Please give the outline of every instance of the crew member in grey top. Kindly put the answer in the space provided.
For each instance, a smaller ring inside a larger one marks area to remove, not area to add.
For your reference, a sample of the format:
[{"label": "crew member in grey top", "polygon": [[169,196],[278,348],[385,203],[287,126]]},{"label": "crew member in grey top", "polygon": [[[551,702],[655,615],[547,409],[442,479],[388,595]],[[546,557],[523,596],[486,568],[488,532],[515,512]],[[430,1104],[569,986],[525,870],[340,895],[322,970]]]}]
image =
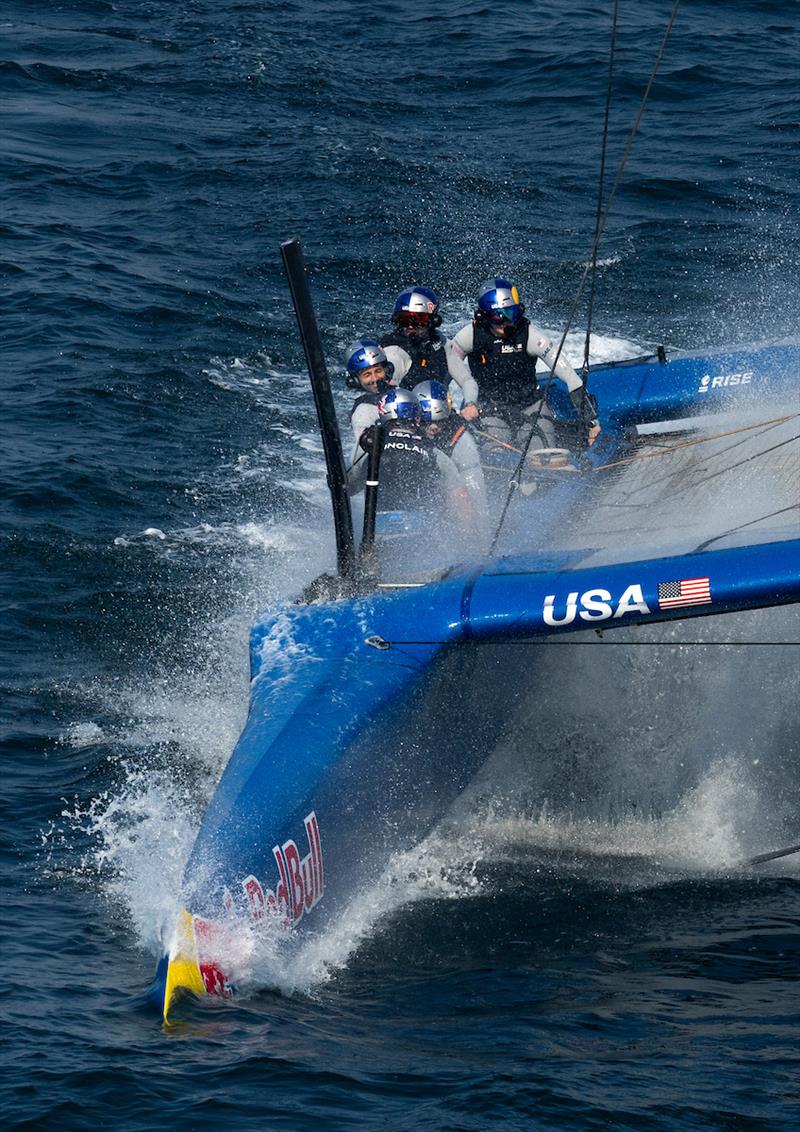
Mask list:
[{"label": "crew member in grey top", "polygon": [[[536,381],[536,360],[541,359],[566,386],[582,427],[586,441],[590,446],[600,433],[596,402],[586,389],[584,382],[562,354],[555,365],[556,347],[546,334],[527,319],[516,287],[506,279],[492,278],[484,283],[480,291],[474,319],[459,330],[452,341],[453,352],[463,360],[469,359],[478,379],[479,395],[477,399],[485,426],[501,439],[506,439],[508,428],[515,430],[516,443],[522,447],[530,442],[532,447],[552,447],[556,443],[552,414]],[[503,421],[508,426],[504,434]]]},{"label": "crew member in grey top", "polygon": [[384,394],[394,387],[391,375],[391,368],[384,351],[375,339],[364,338],[355,341],[348,348],[345,358],[347,386],[359,393],[351,409],[350,419],[355,441],[355,445],[350,462],[351,467],[360,461],[364,454],[363,448],[359,446],[359,441],[365,430],[379,420],[378,404]]},{"label": "crew member in grey top", "polygon": [[438,381],[427,380],[418,384],[412,392],[419,402],[421,413],[421,427],[424,434],[433,442],[434,446],[447,454],[460,472],[471,495],[479,517],[483,520],[487,514],[487,492],[479,451],[464,419],[452,412],[450,395],[444,384]]}]

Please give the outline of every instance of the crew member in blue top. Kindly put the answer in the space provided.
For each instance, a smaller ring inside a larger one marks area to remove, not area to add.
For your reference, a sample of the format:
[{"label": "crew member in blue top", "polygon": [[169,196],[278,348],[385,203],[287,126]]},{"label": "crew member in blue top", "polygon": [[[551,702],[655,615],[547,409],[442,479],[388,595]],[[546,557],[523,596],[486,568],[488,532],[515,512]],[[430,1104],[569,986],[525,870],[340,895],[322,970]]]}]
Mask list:
[{"label": "crew member in blue top", "polygon": [[506,279],[497,277],[487,280],[481,287],[473,320],[458,331],[453,340],[453,351],[461,360],[468,360],[479,387],[478,405],[487,430],[505,440],[511,430],[502,428],[503,422],[514,430],[517,445],[524,446],[535,431],[530,447],[552,447],[556,443],[552,414],[537,383],[536,362],[540,358],[566,386],[582,427],[586,441],[590,446],[600,433],[596,402],[588,392],[582,379],[562,354],[555,364],[556,348],[545,332],[527,319],[516,286]]}]

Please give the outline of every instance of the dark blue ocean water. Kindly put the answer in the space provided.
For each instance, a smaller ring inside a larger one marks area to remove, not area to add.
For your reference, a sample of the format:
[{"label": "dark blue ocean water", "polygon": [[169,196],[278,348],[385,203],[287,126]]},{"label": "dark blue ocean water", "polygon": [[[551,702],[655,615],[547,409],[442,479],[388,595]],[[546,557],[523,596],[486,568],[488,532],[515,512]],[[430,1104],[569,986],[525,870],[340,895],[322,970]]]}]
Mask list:
[{"label": "dark blue ocean water", "polygon": [[[282,238],[302,236],[332,371],[351,337],[383,329],[396,291],[417,280],[439,289],[448,326],[468,316],[477,283],[494,271],[515,277],[535,318],[555,333],[562,325],[592,240],[611,3],[452,0],[430,5],[303,0],[5,0],[0,13],[3,322],[1,499],[2,589],[2,1109],[3,1127],[530,1129],[793,1129],[800,1126],[800,884],[793,860],[759,874],[724,867],[739,856],[799,838],[800,782],[791,648],[687,649],[620,660],[627,687],[649,678],[656,720],[546,739],[559,700],[544,687],[529,757],[551,759],[548,796],[470,812],[365,903],[349,937],[325,939],[302,971],[263,970],[259,989],[236,1003],[186,1003],[177,1026],[165,1031],[144,1000],[194,829],[247,710],[246,630],[255,612],[331,563],[332,545],[319,443],[277,249]],[[617,357],[662,343],[673,351],[797,338],[800,291],[800,7],[792,0],[684,3],[600,250],[594,357]],[[670,10],[666,0],[622,2],[609,160],[615,168]],[[590,702],[616,703],[607,675],[586,671]],[[762,642],[780,636],[778,619],[752,617],[745,631]],[[568,343],[579,361],[585,308]]]}]

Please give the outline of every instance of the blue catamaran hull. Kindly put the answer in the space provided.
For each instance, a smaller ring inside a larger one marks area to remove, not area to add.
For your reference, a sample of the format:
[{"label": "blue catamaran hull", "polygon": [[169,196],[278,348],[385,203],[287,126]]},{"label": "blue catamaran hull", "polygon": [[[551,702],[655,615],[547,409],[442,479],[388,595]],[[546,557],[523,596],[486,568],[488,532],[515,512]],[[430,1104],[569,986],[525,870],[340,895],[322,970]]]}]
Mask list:
[{"label": "blue catamaran hull", "polygon": [[[595,467],[629,457],[623,430],[647,422],[735,407],[759,388],[791,402],[800,370],[800,349],[789,347],[602,370],[590,382],[619,438],[576,475],[516,510],[516,529],[529,531],[527,550],[464,565],[425,585],[380,589],[361,597],[288,605],[256,624],[251,637],[251,703],[247,723],[210,804],[186,868],[181,916],[154,987],[165,1017],[179,989],[228,993],[235,976],[228,961],[232,932],[272,931],[282,947],[293,948],[345,911],[358,894],[383,872],[392,855],[419,843],[433,828],[490,755],[520,697],[528,696],[535,682],[536,650],[553,635],[733,612],[800,601],[800,541],[794,517],[730,538],[721,535],[673,553],[638,555],[632,546],[612,555],[592,544],[546,548],[548,532],[589,499],[602,500],[606,485]],[[781,428],[792,428],[791,413],[782,414]]]}]

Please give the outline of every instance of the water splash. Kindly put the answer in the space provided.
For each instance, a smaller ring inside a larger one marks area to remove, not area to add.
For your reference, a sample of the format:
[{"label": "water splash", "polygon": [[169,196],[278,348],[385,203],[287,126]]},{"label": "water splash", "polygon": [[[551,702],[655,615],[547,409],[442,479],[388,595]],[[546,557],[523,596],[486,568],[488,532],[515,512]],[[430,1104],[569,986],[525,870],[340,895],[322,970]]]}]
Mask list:
[{"label": "water splash", "polygon": [[[728,869],[745,855],[774,845],[775,793],[747,743],[764,756],[777,735],[744,731],[737,712],[720,722],[720,705],[745,677],[741,656],[727,653],[713,670],[675,641],[672,651],[639,662],[621,650],[598,667],[592,659],[549,660],[550,685],[559,691],[537,705],[538,716],[558,723],[546,732],[517,720],[522,739],[490,759],[489,793],[468,795],[451,820],[414,852],[397,856],[376,885],[356,895],[349,908],[324,932],[290,955],[279,937],[241,925],[232,954],[234,980],[246,992],[266,985],[288,992],[309,990],[342,966],[381,921],[418,900],[465,900],[486,890],[485,866],[522,853],[534,854],[551,871],[579,867],[603,885],[621,857],[637,865],[626,873],[628,884],[660,884],[677,876]],[[247,707],[246,640],[253,613],[265,600],[278,600],[330,561],[330,538],[293,524],[232,520],[176,529],[153,527],[114,540],[121,554],[133,544],[157,560],[187,557],[201,548],[213,561],[236,557],[237,614],[216,619],[211,609],[191,626],[187,650],[196,659],[107,682],[97,678],[84,693],[98,704],[98,718],[76,722],[64,732],[64,743],[74,749],[100,748],[112,763],[112,783],[85,804],[70,804],[64,809],[62,835],[80,848],[80,870],[98,879],[107,897],[124,911],[138,941],[158,956],[180,910],[180,879],[202,815],[239,732]],[[593,361],[642,352],[636,343],[595,335]],[[774,657],[762,670],[776,677],[763,708],[781,718],[786,686]],[[317,454],[303,431],[275,426],[304,461]],[[267,474],[256,457],[225,470],[233,483],[243,475]],[[700,680],[708,687],[707,708],[697,698],[687,707],[681,698]],[[307,483],[312,494],[325,486],[316,466]],[[582,348],[582,333],[569,338],[567,350]],[[662,729],[655,734],[651,716],[661,711]],[[574,678],[581,693],[570,696],[566,678]],[[520,775],[528,790],[514,790]]]},{"label": "water splash", "polygon": [[[378,881],[356,894],[336,920],[296,948],[286,946],[287,938],[279,926],[241,921],[228,929],[225,958],[239,995],[247,996],[268,987],[289,995],[313,993],[346,966],[358,949],[394,916],[422,901],[444,905],[494,895],[498,866],[512,865],[516,876],[524,876],[527,890],[534,891],[543,878],[564,885],[577,876],[600,892],[609,887],[616,892],[657,888],[690,878],[724,876],[739,868],[754,826],[762,830],[769,811],[753,779],[751,762],[733,757],[720,759],[662,816],[633,816],[615,822],[552,814],[544,804],[534,817],[491,806],[447,822],[415,849],[395,855]],[[443,909],[432,913],[438,921],[447,914]],[[780,872],[799,866],[782,862]]]}]

